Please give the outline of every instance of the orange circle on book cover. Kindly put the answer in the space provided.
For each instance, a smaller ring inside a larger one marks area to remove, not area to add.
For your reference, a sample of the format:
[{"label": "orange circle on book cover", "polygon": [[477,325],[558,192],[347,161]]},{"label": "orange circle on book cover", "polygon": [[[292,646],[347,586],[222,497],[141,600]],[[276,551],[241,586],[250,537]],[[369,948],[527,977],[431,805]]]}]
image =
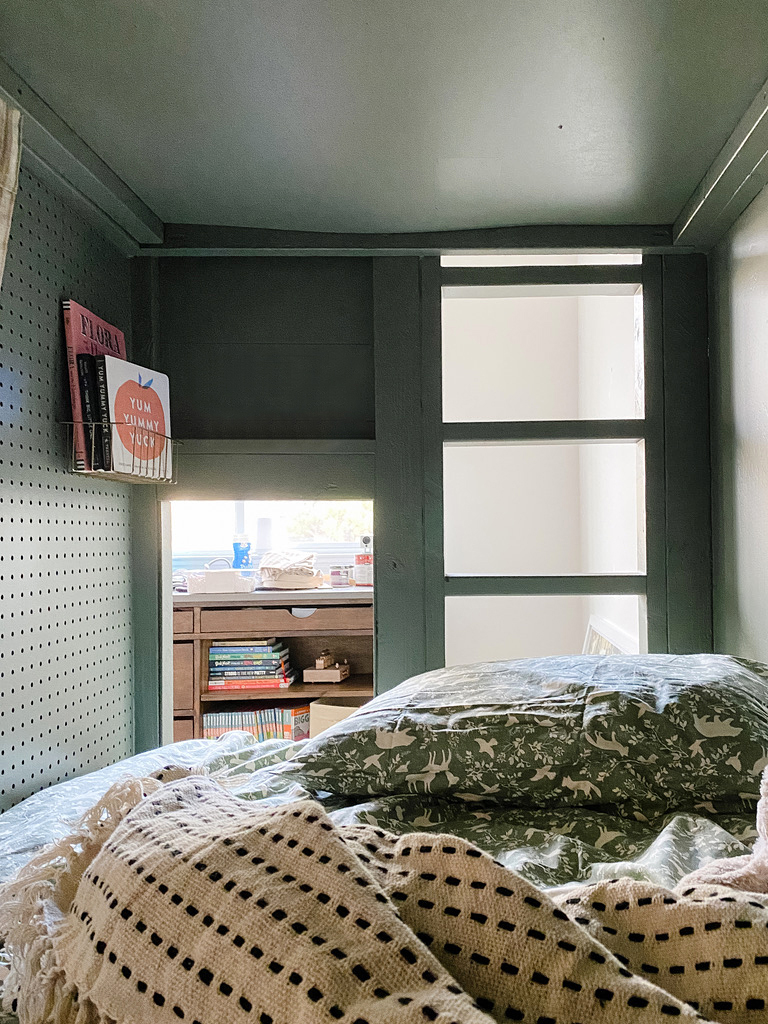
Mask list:
[{"label": "orange circle on book cover", "polygon": [[139,374],[138,380],[127,381],[118,388],[114,401],[114,416],[119,437],[128,452],[142,460],[153,461],[162,454],[166,443],[166,428],[164,411],[160,397],[152,387],[153,379],[143,383]]}]

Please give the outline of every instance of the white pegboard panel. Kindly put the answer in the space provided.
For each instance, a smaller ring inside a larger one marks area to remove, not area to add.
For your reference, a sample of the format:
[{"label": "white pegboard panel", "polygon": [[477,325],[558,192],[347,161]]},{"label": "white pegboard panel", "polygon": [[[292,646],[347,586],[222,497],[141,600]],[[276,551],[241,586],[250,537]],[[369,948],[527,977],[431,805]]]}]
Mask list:
[{"label": "white pegboard panel", "polygon": [[130,314],[129,261],[22,167],[0,300],[0,813],[33,792],[67,778],[93,770],[133,753],[133,701],[131,607],[131,495],[129,485],[78,477],[67,472],[67,433],[61,422],[70,418],[61,300],[70,297],[129,332]]}]

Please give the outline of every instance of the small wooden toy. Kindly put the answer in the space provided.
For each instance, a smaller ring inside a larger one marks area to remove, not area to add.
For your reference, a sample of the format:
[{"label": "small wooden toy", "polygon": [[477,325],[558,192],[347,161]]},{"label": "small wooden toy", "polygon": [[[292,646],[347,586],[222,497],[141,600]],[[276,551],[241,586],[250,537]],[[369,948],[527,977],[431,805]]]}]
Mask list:
[{"label": "small wooden toy", "polygon": [[349,677],[351,671],[349,663],[346,659],[342,662],[334,661],[328,650],[322,652],[316,659],[314,668],[305,669],[303,673],[303,682],[308,683],[319,683],[340,682]]}]

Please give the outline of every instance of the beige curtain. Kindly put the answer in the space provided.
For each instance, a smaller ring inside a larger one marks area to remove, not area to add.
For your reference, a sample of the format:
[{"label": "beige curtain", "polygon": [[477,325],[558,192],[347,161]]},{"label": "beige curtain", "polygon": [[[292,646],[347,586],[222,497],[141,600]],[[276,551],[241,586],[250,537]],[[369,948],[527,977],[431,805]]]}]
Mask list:
[{"label": "beige curtain", "polygon": [[19,111],[10,107],[0,98],[0,286],[2,281],[14,204],[18,186],[18,179],[21,148],[21,115]]}]

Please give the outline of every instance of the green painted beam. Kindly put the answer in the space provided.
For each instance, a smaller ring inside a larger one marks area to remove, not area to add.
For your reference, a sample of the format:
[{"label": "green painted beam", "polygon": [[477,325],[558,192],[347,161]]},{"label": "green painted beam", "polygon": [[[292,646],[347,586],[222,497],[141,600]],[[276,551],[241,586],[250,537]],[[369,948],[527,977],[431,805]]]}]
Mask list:
[{"label": "green painted beam", "polygon": [[267,442],[233,442],[193,441],[179,443],[174,452],[176,483],[157,487],[161,500],[369,500],[374,497],[375,477],[375,458],[373,452],[332,450],[329,442],[315,448],[310,441],[304,447],[295,442],[269,448]]},{"label": "green painted beam", "polygon": [[666,653],[669,649],[667,625],[667,569],[665,439],[664,425],[665,405],[664,370],[664,316],[662,262],[662,256],[652,255],[643,258],[643,312],[644,358],[646,502],[646,569],[648,577],[647,596],[647,624],[648,648],[651,653]]},{"label": "green painted beam", "polygon": [[531,225],[449,231],[381,234],[286,231],[274,229],[170,223],[166,225],[163,245],[144,245],[141,251],[147,255],[165,256],[304,255],[406,255],[475,254],[523,251],[542,253],[562,251],[575,252],[629,252],[667,250],[672,246],[671,225]]},{"label": "green painted beam", "polygon": [[642,595],[646,593],[646,577],[642,574],[597,574],[593,575],[493,576],[453,575],[445,577],[445,597],[489,596],[590,595]]},{"label": "green painted beam", "polygon": [[608,441],[619,441],[636,442],[644,437],[645,425],[642,419],[623,420],[590,420],[487,422],[459,423],[453,422],[443,424],[442,432],[445,445],[472,445],[518,443],[598,443]]},{"label": "green painted beam", "polygon": [[664,345],[666,517],[667,567],[667,608],[669,649],[676,654],[713,651],[712,555],[707,294],[707,259],[699,255],[662,256]]},{"label": "green painted beam", "polygon": [[373,260],[376,463],[374,506],[375,684],[379,693],[426,669],[425,549],[424,542],[424,470],[421,408],[422,382],[420,260],[416,257],[381,257]]},{"label": "green painted beam", "polygon": [[610,265],[518,266],[463,267],[453,266],[441,267],[441,282],[443,287],[484,287],[566,285],[570,286],[605,285],[640,285],[642,277],[642,268],[640,264]]},{"label": "green painted beam", "polygon": [[158,747],[161,736],[161,675],[163,652],[163,639],[161,631],[161,523],[155,486],[144,485],[132,487],[132,588],[131,597],[134,652],[134,740],[136,753]]}]

